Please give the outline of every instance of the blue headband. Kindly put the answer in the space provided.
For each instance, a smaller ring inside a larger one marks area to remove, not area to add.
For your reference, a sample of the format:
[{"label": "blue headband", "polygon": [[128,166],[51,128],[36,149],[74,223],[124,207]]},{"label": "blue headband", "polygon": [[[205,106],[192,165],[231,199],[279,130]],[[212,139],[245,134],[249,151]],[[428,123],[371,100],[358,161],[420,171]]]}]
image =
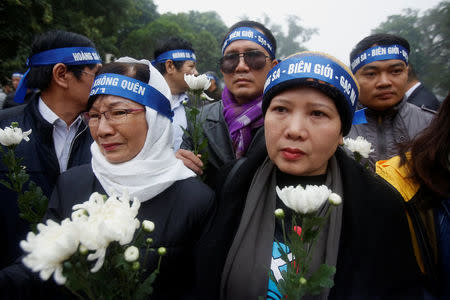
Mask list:
[{"label": "blue headband", "polygon": [[264,34],[258,31],[253,28],[247,27],[240,27],[235,29],[228,35],[223,44],[222,49],[222,54],[224,54],[225,50],[233,41],[238,40],[249,40],[254,42],[260,45],[270,54],[271,58],[275,58],[274,48],[270,41]]},{"label": "blue headband", "polygon": [[[67,48],[60,48],[44,51],[36,54],[27,59],[27,67],[50,65],[61,63],[68,65],[84,65],[101,63],[101,58],[93,47],[69,47]],[[14,99],[15,102],[19,103],[23,103],[27,88],[27,76],[30,70],[30,67],[22,78],[18,86]]]},{"label": "blue headband", "polygon": [[215,80],[217,83],[218,79],[216,76],[215,76],[211,74],[206,74],[206,77],[210,79],[211,80]]},{"label": "blue headband", "polygon": [[164,62],[168,60],[177,61],[184,61],[189,60],[196,61],[196,56],[194,52],[190,50],[184,49],[176,49],[178,50],[173,50],[165,52],[159,55],[156,59],[152,61],[152,65],[153,64]]},{"label": "blue headband", "polygon": [[367,64],[371,63],[375,61],[396,59],[404,61],[408,66],[408,57],[409,53],[407,49],[400,45],[389,45],[385,46],[375,46],[368,49],[356,56],[351,62],[351,69],[354,75],[361,67]]},{"label": "blue headband", "polygon": [[24,75],[24,74],[16,72],[17,73],[13,73],[12,76],[13,77],[18,77],[22,78]]},{"label": "blue headband", "polygon": [[359,88],[351,73],[338,63],[332,59],[319,53],[306,52],[293,56],[289,57],[272,68],[267,77],[264,88],[264,95],[272,88],[284,82],[296,79],[307,79],[311,78],[323,81],[332,86],[342,93],[347,101],[350,111],[353,116],[359,94]]},{"label": "blue headband", "polygon": [[130,77],[112,73],[104,73],[95,78],[90,94],[90,96],[98,95],[102,94],[107,95],[113,95],[123,97],[149,107],[161,114],[172,120],[174,114],[171,109],[170,102],[163,94],[153,87],[143,82]]}]

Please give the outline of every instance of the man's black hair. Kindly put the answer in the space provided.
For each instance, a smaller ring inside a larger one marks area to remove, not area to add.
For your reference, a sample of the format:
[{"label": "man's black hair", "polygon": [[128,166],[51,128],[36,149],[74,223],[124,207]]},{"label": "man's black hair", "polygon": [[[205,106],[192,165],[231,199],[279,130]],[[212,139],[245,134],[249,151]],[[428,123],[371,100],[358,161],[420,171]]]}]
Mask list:
[{"label": "man's black hair", "polygon": [[378,33],[366,37],[359,42],[353,49],[350,54],[350,62],[352,62],[356,56],[368,49],[376,45],[381,46],[386,46],[396,44],[403,46],[410,53],[410,47],[409,42],[405,39],[399,36],[385,33]]},{"label": "man's black hair", "polygon": [[[237,28],[242,27],[248,27],[256,29],[258,29],[268,38],[271,43],[273,47],[273,51],[274,55],[276,55],[277,44],[275,38],[270,30],[262,24],[258,22],[254,21],[247,20],[243,20],[238,22],[231,26],[227,33],[225,35],[222,41],[221,46],[222,46],[225,40],[232,31]],[[275,59],[275,57],[270,58]]]},{"label": "man's black hair", "polygon": [[[160,55],[168,51],[175,50],[179,49],[188,50],[195,52],[193,48],[191,43],[181,38],[177,37],[172,37],[167,39],[160,42],[159,43],[154,52],[154,60]],[[161,62],[154,65],[157,70],[163,75],[166,73],[165,62]],[[185,61],[173,61],[174,65],[177,70],[180,70],[183,65]]]},{"label": "man's black hair", "polygon": [[[95,48],[94,43],[86,37],[76,33],[59,30],[51,30],[35,38],[32,47],[31,56],[41,52],[53,49],[69,47],[90,47]],[[31,67],[28,77],[28,87],[40,89],[41,91],[45,90],[50,86],[54,64],[50,65]],[[85,64],[81,65],[67,65],[67,70],[73,73],[76,78],[79,80],[82,74],[81,70],[87,67],[91,69],[95,68],[96,64]]]}]

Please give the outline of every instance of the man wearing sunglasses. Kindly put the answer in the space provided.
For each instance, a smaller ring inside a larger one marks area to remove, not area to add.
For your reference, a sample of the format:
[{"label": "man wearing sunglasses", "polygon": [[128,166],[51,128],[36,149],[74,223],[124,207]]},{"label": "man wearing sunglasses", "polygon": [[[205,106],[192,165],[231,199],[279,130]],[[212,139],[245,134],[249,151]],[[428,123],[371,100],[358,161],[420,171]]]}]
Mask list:
[{"label": "man wearing sunglasses", "polygon": [[159,46],[155,49],[154,54],[155,59],[152,62],[156,69],[162,74],[169,86],[173,99],[174,106],[172,108],[174,113],[173,122],[173,143],[174,151],[178,150],[182,142],[183,131],[180,127],[187,128],[187,120],[183,102],[190,101],[186,93],[188,86],[184,78],[185,74],[199,75],[196,66],[196,56],[191,43],[181,38],[173,37],[161,42]]},{"label": "man wearing sunglasses", "polygon": [[226,164],[231,166],[236,160],[247,155],[255,144],[255,136],[262,134],[261,128],[263,124],[261,105],[263,89],[267,74],[272,67],[278,63],[275,58],[276,48],[276,41],[272,33],[263,25],[257,22],[247,20],[238,22],[231,27],[222,42],[222,57],[219,62],[225,85],[222,95],[222,100],[203,107],[202,121],[205,136],[208,140],[208,161],[204,171],[202,161],[188,150],[193,149],[192,141],[184,135],[181,148],[177,153],[177,157],[183,160],[186,166],[198,174],[206,173],[205,182],[215,189],[221,179],[219,169]]}]

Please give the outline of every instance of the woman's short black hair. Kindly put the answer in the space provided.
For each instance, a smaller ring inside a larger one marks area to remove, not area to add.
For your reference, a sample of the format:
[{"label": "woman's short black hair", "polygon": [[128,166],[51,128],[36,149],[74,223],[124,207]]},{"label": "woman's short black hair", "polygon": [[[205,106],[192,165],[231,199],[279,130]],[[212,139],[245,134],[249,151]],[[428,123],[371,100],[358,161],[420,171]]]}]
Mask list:
[{"label": "woman's short black hair", "polygon": [[[102,74],[109,73],[124,75],[138,80],[144,83],[148,84],[150,76],[149,66],[145,64],[139,63],[132,63],[115,62],[106,64],[97,72],[97,76]],[[94,95],[89,98],[87,105],[87,110],[89,110],[99,95]]]},{"label": "woman's short black hair", "polygon": [[[32,56],[41,52],[53,49],[69,47],[90,47],[95,48],[94,43],[86,37],[80,34],[59,30],[51,30],[35,38],[32,47],[31,56]],[[50,86],[54,64],[50,65],[31,67],[28,77],[28,82],[27,84],[29,88],[33,88],[40,89],[41,91],[45,90]],[[79,79],[82,73],[81,71],[86,67],[93,70],[97,64],[87,64],[85,65],[67,65],[67,70],[73,73],[76,78]]]}]

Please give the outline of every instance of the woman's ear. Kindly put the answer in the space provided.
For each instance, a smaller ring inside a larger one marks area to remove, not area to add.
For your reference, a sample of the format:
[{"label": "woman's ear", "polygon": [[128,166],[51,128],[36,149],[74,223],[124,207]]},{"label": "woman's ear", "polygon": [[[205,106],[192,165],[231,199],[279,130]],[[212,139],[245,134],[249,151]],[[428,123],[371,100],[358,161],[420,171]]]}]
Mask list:
[{"label": "woman's ear", "polygon": [[68,88],[68,72],[67,67],[65,64],[61,63],[57,63],[53,68],[52,73],[52,82],[53,82],[57,85],[63,88]]}]

